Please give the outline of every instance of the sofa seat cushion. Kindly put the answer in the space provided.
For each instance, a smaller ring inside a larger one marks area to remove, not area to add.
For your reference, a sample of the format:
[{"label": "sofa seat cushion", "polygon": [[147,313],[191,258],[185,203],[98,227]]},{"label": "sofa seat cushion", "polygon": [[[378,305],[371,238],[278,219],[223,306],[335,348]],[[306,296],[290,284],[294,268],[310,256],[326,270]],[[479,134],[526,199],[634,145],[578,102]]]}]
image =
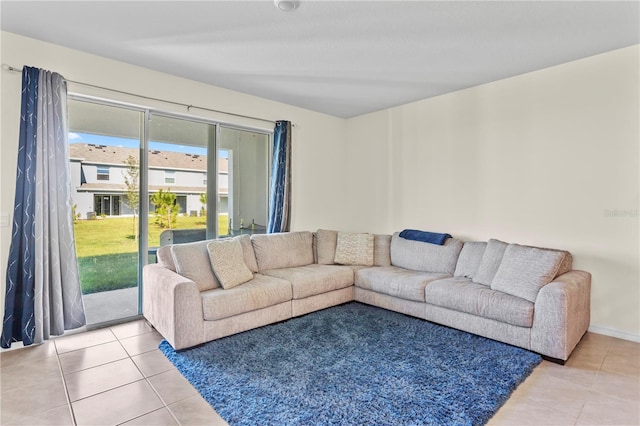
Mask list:
[{"label": "sofa seat cushion", "polygon": [[220,288],[207,291],[201,292],[201,297],[203,306],[204,320],[218,320],[244,313],[264,308],[292,300],[292,290],[291,285],[288,281],[260,274],[255,274],[253,279],[245,283],[227,290]]},{"label": "sofa seat cushion", "polygon": [[406,269],[393,266],[387,267],[377,267],[362,269],[355,273],[355,283],[356,287],[407,300],[425,302],[425,287],[433,281],[445,278],[451,276],[443,273],[423,272]]},{"label": "sofa seat cushion", "polygon": [[324,265],[312,264],[304,266],[282,269],[277,269],[264,271],[263,274],[289,281],[292,286],[292,295],[293,299],[297,300],[352,286],[354,282],[354,273],[352,268],[348,266],[336,265]]},{"label": "sofa seat cushion", "polygon": [[474,283],[469,278],[457,277],[432,282],[425,288],[425,301],[430,304],[502,322],[521,327],[531,327],[533,322],[534,304],[528,300],[494,290],[482,284]]}]

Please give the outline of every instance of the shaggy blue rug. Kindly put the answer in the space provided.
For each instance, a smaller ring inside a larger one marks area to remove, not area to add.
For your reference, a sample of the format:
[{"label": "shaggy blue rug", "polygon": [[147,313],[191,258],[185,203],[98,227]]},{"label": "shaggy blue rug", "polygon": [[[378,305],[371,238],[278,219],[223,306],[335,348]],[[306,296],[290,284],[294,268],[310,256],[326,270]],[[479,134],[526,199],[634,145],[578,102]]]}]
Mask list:
[{"label": "shaggy blue rug", "polygon": [[353,302],[207,343],[201,346],[176,352],[165,340],[159,348],[230,425],[484,425],[541,360],[540,356],[525,350],[379,308]]}]

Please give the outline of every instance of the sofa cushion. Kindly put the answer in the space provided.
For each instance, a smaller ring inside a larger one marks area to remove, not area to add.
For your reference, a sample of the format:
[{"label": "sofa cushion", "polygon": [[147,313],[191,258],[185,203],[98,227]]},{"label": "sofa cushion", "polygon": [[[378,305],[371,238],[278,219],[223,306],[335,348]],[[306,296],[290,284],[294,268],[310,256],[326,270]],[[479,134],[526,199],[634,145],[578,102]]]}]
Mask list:
[{"label": "sofa cushion", "polygon": [[374,234],[360,233],[338,232],[336,251],[334,262],[338,264],[349,265],[354,265],[373,266],[374,262]]},{"label": "sofa cushion", "polygon": [[409,240],[399,237],[399,233],[395,232],[392,236],[391,245],[391,261],[392,265],[417,271],[443,273],[453,275],[459,255],[463,245],[462,241],[452,238],[448,238],[443,246],[433,244]]},{"label": "sofa cushion", "polygon": [[508,245],[509,244],[496,239],[490,239],[488,242],[481,261],[473,278],[474,282],[490,286],[499,267],[504,253]]},{"label": "sofa cushion", "polygon": [[226,290],[220,288],[207,291],[201,293],[204,318],[206,320],[218,320],[271,306],[291,300],[292,296],[291,284],[287,281],[272,277],[265,276],[260,274],[255,274],[253,279],[239,286]]},{"label": "sofa cushion", "polygon": [[334,264],[334,261],[336,250],[338,231],[330,230],[318,229],[316,233],[316,241],[317,263],[326,265],[330,264]]},{"label": "sofa cushion", "polygon": [[374,266],[391,266],[391,257],[390,253],[391,239],[391,235],[381,234],[374,234]]},{"label": "sofa cushion", "polygon": [[245,234],[233,238],[240,241],[242,247],[244,259],[246,265],[252,273],[258,273],[258,267],[253,247],[250,236]]},{"label": "sofa cushion", "polygon": [[247,266],[245,262],[241,241],[235,238],[231,239],[215,240],[208,243],[207,246],[212,269],[216,277],[224,289],[230,289],[246,282],[253,278],[253,274]]},{"label": "sofa cushion", "polygon": [[158,264],[174,272],[176,271],[176,268],[171,251],[171,245],[162,246],[157,249],[156,254],[156,260]]},{"label": "sofa cushion", "polygon": [[520,327],[531,327],[533,323],[534,304],[527,300],[492,289],[484,285],[475,283],[468,278],[456,277],[432,282],[425,288],[425,299],[426,303],[457,311],[463,312],[481,317],[488,318]]},{"label": "sofa cushion", "polygon": [[473,278],[477,271],[480,264],[488,242],[465,242],[459,256],[454,274],[454,277],[460,277]]},{"label": "sofa cushion", "polygon": [[556,277],[565,257],[565,253],[561,251],[541,249],[533,247],[522,246],[517,244],[509,244],[505,251],[499,268],[491,284],[492,289],[516,296],[534,302],[540,289]]},{"label": "sofa cushion", "polygon": [[403,299],[424,302],[425,300],[425,294],[424,289],[430,282],[451,276],[443,273],[424,272],[411,270],[394,266],[388,267],[378,267],[361,269],[355,273],[355,285],[361,288]]},{"label": "sofa cushion", "polygon": [[297,232],[266,234],[253,234],[251,238],[259,271],[308,265],[314,263],[313,242],[313,237],[311,232],[305,231]]},{"label": "sofa cushion", "polygon": [[288,281],[292,284],[293,299],[300,299],[352,286],[354,282],[354,272],[349,266],[335,265],[322,265],[312,264],[304,266],[283,269],[267,270],[262,273],[266,275],[283,279]]},{"label": "sofa cushion", "polygon": [[204,240],[191,243],[175,244],[170,246],[177,273],[182,276],[194,281],[200,291],[205,291],[220,287],[220,284],[215,276],[211,267],[207,245],[211,240]]}]

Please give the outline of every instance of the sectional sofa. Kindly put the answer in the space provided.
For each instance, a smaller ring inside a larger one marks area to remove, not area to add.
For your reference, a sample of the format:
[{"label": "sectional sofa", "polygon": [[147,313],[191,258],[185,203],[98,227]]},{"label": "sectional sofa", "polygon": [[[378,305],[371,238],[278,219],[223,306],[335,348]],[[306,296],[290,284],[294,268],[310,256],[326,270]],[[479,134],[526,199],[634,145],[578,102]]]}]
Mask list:
[{"label": "sectional sofa", "polygon": [[589,326],[591,274],[572,269],[572,255],[566,251],[511,244],[493,239],[486,242],[466,242],[449,237],[441,245],[401,238],[399,234],[381,235],[320,230],[314,232],[297,232],[236,237],[231,239],[202,241],[161,247],[157,253],[158,263],[145,266],[143,272],[143,314],[175,349],[181,349],[354,300],[431,321],[527,349],[562,363],[567,359]]}]

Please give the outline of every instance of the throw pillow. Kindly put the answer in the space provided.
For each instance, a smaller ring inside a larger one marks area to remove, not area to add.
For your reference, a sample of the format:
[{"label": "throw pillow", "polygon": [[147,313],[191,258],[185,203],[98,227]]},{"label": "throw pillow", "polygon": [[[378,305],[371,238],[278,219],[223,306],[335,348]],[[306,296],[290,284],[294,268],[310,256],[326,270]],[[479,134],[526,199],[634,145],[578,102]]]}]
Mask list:
[{"label": "throw pillow", "polygon": [[317,263],[326,265],[329,264],[334,264],[337,242],[338,231],[318,229],[316,235]]},{"label": "throw pillow", "polygon": [[212,268],[215,275],[224,289],[230,289],[253,279],[253,275],[251,271],[247,266],[245,262],[243,250],[241,242],[236,239],[230,239],[228,240],[219,240],[210,242],[207,246],[209,256]]},{"label": "throw pillow", "polygon": [[334,260],[335,263],[346,265],[352,265],[373,266],[374,262],[374,234],[358,233],[338,232],[337,239],[336,252]]},{"label": "throw pillow", "polygon": [[171,245],[171,251],[176,269],[178,274],[195,282],[200,292],[220,287],[220,284],[216,278],[211,268],[208,254],[207,245],[210,240],[206,240],[191,243],[177,244]]},{"label": "throw pillow", "polygon": [[491,289],[499,291],[534,302],[540,289],[555,278],[566,254],[562,251],[548,250],[514,244],[509,244],[505,251],[500,265],[491,285]]},{"label": "throw pillow", "polygon": [[473,282],[490,286],[499,267],[503,256],[508,244],[499,240],[491,239],[488,242],[481,261],[476,273],[474,275]]}]

